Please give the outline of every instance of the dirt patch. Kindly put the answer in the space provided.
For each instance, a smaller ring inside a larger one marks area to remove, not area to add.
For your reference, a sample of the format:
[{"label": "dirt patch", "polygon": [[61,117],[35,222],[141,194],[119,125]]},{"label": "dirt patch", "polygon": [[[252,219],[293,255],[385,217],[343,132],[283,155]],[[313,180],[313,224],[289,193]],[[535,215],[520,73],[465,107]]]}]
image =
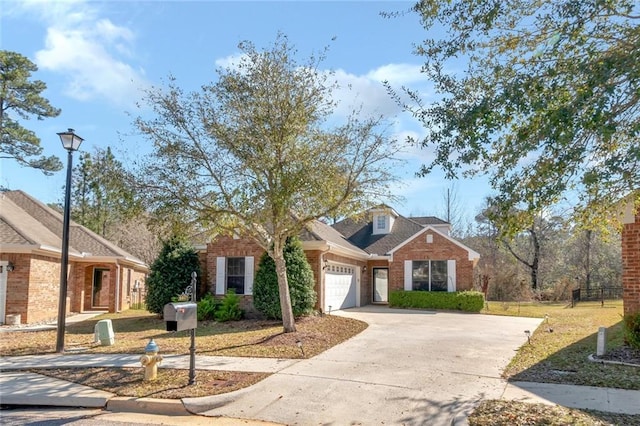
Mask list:
[{"label": "dirt patch", "polygon": [[532,426],[543,425],[556,426],[579,425],[583,426],[634,425],[640,425],[640,416],[608,413],[586,410],[571,409],[560,406],[552,406],[544,404],[531,404],[513,401],[495,400],[489,400],[481,403],[468,419],[469,426]]},{"label": "dirt patch", "polygon": [[159,369],[157,379],[150,381],[143,381],[144,375],[142,368],[124,368],[102,367],[100,368],[67,368],[45,369],[29,369],[30,372],[40,374],[110,392],[119,396],[160,398],[167,399],[178,399],[190,397],[199,397],[226,393],[250,386],[262,380],[271,374],[266,373],[196,370],[196,383],[188,386],[189,378],[189,371],[176,369]]}]

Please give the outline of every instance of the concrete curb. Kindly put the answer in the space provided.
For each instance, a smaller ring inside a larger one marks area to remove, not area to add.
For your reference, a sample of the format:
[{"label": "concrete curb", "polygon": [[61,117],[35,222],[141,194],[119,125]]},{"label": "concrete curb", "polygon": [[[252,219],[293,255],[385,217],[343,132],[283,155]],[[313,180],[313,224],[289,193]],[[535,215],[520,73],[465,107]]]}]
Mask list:
[{"label": "concrete curb", "polygon": [[122,397],[113,397],[106,403],[106,410],[114,412],[131,412],[174,416],[185,415],[192,415],[185,407],[181,400],[177,400],[150,398]]}]

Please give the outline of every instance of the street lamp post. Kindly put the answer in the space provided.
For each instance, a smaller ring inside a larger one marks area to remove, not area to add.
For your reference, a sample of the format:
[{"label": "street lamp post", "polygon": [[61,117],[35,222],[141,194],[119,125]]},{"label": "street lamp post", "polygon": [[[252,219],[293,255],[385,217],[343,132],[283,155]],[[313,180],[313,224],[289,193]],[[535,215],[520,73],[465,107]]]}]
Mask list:
[{"label": "street lamp post", "polygon": [[70,210],[70,201],[72,170],[72,153],[79,149],[80,145],[84,139],[75,134],[73,129],[69,129],[65,132],[57,133],[61,141],[64,148],[68,153],[67,170],[65,190],[65,196],[62,237],[61,260],[60,283],[60,291],[57,322],[57,329],[56,352],[61,353],[64,351],[64,340],[66,316],[66,305],[68,276],[69,234]]}]

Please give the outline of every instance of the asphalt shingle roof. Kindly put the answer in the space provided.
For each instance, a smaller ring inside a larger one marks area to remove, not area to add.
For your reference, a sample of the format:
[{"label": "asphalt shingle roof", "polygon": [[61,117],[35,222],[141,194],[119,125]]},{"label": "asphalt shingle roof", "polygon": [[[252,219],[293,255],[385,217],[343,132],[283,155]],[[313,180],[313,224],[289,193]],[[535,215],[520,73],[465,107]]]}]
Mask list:
[{"label": "asphalt shingle roof", "polygon": [[[61,239],[63,218],[61,213],[49,207],[20,190],[2,192],[0,196],[0,245],[24,245],[45,247],[61,250],[62,243]],[[69,227],[69,252],[78,255],[84,254],[100,257],[122,257],[143,265],[144,262],[100,236],[71,220]]]},{"label": "asphalt shingle roof", "polygon": [[[415,217],[407,218],[403,216],[393,213],[395,217],[392,228],[388,234],[373,234],[373,225],[370,214],[359,215],[356,219],[348,218],[333,225],[333,228],[347,239],[352,244],[370,254],[381,255],[387,254],[395,248],[408,240],[427,226],[448,225],[448,222],[433,216]],[[393,210],[388,206],[382,205],[379,207]]]},{"label": "asphalt shingle roof", "polygon": [[411,219],[400,216],[395,218],[391,232],[387,234],[383,234],[373,235],[373,224],[366,216],[360,219],[346,219],[333,225],[333,228],[342,234],[350,242],[370,254],[384,255],[388,253],[394,248],[401,244],[423,229],[423,225]]},{"label": "asphalt shingle roof", "polygon": [[326,241],[341,247],[365,254],[360,247],[356,246],[337,230],[330,226],[320,221],[314,221],[309,224],[307,229],[303,231],[300,237],[303,241]]}]

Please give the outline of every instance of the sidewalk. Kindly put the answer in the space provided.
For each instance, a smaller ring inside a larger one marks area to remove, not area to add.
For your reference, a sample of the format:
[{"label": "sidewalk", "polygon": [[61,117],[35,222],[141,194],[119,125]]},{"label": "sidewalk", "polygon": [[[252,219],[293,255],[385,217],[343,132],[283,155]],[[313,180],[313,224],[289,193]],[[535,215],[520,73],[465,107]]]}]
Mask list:
[{"label": "sidewalk", "polygon": [[[143,398],[118,397],[107,392],[37,374],[12,371],[27,368],[86,367],[140,367],[139,355],[123,354],[75,354],[69,355],[52,354],[37,356],[0,357],[0,404],[81,407],[96,407],[118,412],[122,411],[172,415],[187,415],[194,412],[200,400],[206,398],[209,404],[217,397],[190,398],[184,401]],[[640,391],[568,385],[524,382],[511,382],[506,384],[502,399],[563,406],[573,408],[587,408],[601,411],[640,415]],[[296,363],[301,360],[196,356],[196,366],[197,370],[227,370],[276,373]],[[166,355],[160,368],[188,368],[190,357],[183,355]],[[226,400],[230,395],[219,395],[220,402]],[[247,424],[247,420],[238,420],[238,424]]]},{"label": "sidewalk", "polygon": [[[48,355],[0,357],[0,405],[19,405],[100,408],[113,412],[130,412],[169,416],[188,416],[193,414],[181,400],[146,398],[120,397],[108,392],[38,374],[13,370],[34,368],[95,367],[133,367],[142,368],[139,359],[141,354],[50,354]],[[196,356],[196,366],[197,370],[221,370],[276,373],[300,360],[252,358]],[[208,417],[208,423],[222,426],[251,425],[278,425],[269,422],[241,419]],[[165,355],[160,368],[168,368],[189,369],[189,355]]]}]

